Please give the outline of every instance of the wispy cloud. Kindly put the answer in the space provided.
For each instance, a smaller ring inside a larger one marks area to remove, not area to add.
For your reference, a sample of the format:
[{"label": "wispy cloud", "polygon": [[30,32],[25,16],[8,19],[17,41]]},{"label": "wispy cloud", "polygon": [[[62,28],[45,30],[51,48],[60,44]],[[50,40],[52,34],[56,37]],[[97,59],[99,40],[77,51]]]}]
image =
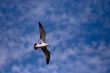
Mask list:
[{"label": "wispy cloud", "polygon": [[[101,44],[103,43],[96,44],[98,45],[93,44],[89,45],[82,43],[84,44],[78,44],[80,45],[76,46],[66,49],[63,50],[65,51],[60,51],[57,49],[55,49],[52,55],[51,61],[49,65],[47,66],[40,66],[36,68],[36,66],[34,65],[13,65],[12,70],[12,72],[18,72],[16,73],[25,72],[23,73],[30,72],[28,73],[32,72],[34,73],[38,72],[42,73],[46,72],[44,73],[52,72],[56,73],[63,72],[68,72],[68,69],[70,73],[74,72],[79,73],[83,73],[87,72],[94,73],[101,73],[99,72],[105,73],[107,70],[107,65],[105,65],[107,60],[108,60],[110,59],[103,60],[103,55],[106,54],[104,53],[108,54],[110,53],[106,51],[106,52],[104,51],[109,48],[109,44],[108,46],[106,45],[104,44],[106,43]],[[97,49],[95,48],[97,45]],[[100,49],[100,53],[99,51]],[[106,55],[105,57],[107,57]],[[80,72],[79,70],[80,68]]]},{"label": "wispy cloud", "polygon": [[8,62],[8,51],[6,49],[0,48],[0,67],[1,69],[4,65],[5,64]]}]

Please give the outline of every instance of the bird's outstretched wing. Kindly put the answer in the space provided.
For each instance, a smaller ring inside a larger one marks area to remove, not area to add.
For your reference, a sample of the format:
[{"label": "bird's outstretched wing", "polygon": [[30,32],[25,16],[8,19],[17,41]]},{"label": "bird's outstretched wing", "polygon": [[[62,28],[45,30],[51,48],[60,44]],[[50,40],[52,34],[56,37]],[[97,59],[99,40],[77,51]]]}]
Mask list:
[{"label": "bird's outstretched wing", "polygon": [[39,21],[39,25],[40,35],[40,39],[45,42],[46,33],[41,23]]},{"label": "bird's outstretched wing", "polygon": [[50,58],[50,53],[47,48],[48,47],[44,47],[42,48],[41,48],[46,58],[46,63],[49,64]]}]

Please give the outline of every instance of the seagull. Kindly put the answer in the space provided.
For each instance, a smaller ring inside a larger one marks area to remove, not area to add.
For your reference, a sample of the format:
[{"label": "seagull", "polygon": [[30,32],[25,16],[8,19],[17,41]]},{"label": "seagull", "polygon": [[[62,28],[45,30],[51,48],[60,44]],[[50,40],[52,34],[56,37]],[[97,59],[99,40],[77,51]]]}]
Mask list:
[{"label": "seagull", "polygon": [[45,41],[46,33],[44,29],[44,28],[40,22],[39,23],[40,36],[40,43],[35,43],[34,45],[34,49],[37,50],[39,48],[41,48],[46,58],[46,63],[49,64],[50,58],[50,53],[47,48],[47,46],[51,45],[49,43],[48,45]]}]

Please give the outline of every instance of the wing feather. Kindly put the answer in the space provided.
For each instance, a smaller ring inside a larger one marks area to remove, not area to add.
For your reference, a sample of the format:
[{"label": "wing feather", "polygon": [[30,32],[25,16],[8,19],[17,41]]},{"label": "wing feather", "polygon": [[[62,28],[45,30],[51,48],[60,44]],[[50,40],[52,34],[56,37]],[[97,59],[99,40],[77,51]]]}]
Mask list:
[{"label": "wing feather", "polygon": [[40,22],[39,21],[39,25],[40,35],[40,39],[43,41],[45,41],[46,33],[44,29],[44,28]]},{"label": "wing feather", "polygon": [[47,48],[48,47],[44,47],[42,48],[41,48],[46,58],[46,63],[49,64],[50,58],[50,53]]}]

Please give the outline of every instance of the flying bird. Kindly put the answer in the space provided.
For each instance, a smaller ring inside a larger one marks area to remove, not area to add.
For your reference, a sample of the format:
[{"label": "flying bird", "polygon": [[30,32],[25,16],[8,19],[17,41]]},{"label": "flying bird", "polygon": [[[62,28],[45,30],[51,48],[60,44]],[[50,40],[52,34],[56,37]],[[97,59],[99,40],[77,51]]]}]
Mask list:
[{"label": "flying bird", "polygon": [[50,53],[47,48],[47,46],[51,45],[49,43],[48,45],[45,41],[46,33],[44,29],[44,28],[40,22],[39,23],[40,36],[40,43],[35,43],[34,45],[34,49],[37,50],[39,48],[41,48],[46,58],[46,63],[49,64],[50,58]]}]

